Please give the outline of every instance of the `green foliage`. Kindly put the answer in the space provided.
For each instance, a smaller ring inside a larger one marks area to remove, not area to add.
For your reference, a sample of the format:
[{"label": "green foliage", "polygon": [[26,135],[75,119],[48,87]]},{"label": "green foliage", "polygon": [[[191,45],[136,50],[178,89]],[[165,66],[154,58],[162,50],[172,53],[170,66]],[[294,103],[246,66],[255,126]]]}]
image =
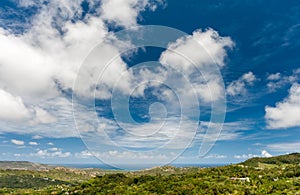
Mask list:
[{"label": "green foliage", "polygon": [[[194,169],[191,171],[186,170],[186,173],[174,174],[141,175],[137,174],[115,174],[96,177],[90,180],[60,193],[79,194],[293,194],[300,193],[300,178],[297,176],[300,165],[288,165],[284,171],[278,167],[263,170],[252,167],[245,167],[237,165],[232,165],[230,166],[220,167],[216,168]],[[250,182],[231,179],[234,178],[239,178],[242,177],[249,177]]]},{"label": "green foliage", "polygon": [[265,158],[257,158],[259,157],[249,159],[242,163],[241,164],[248,166],[253,166],[258,167],[259,163],[272,164],[276,165],[291,164],[299,164],[300,162],[300,153],[293,153],[291,154],[285,155],[273,157]]},{"label": "green foliage", "polygon": [[[81,170],[65,169],[61,168],[44,171],[6,170],[0,170],[0,194],[129,194],[136,194],[140,195],[147,194],[242,194],[300,194],[300,173],[299,154],[290,154],[292,155],[281,156],[277,158],[257,158],[251,159],[242,164],[211,168],[199,168],[195,167],[185,168],[177,168],[169,166],[155,168],[141,171],[131,172],[119,171],[115,172],[94,172],[97,170]],[[276,165],[264,168],[253,166],[260,163]],[[91,177],[96,173],[98,173],[97,176]],[[241,179],[242,178],[249,178],[249,180]]]},{"label": "green foliage", "polygon": [[45,187],[51,185],[68,184],[68,183],[63,181],[47,178],[36,177],[33,175],[8,175],[0,177],[0,188],[6,187],[7,188],[33,188],[37,189],[41,187]]}]

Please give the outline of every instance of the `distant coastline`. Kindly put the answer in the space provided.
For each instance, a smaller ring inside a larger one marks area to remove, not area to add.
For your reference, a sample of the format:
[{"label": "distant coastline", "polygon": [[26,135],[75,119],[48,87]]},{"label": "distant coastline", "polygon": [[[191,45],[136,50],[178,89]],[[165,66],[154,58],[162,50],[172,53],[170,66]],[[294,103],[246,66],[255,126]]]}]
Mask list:
[{"label": "distant coastline", "polygon": [[[50,166],[62,166],[72,168],[86,169],[89,168],[95,168],[107,170],[122,170],[122,169],[108,165],[104,164],[77,164],[73,163],[75,164],[50,164]],[[228,165],[228,164],[223,163],[209,164],[181,164],[178,163],[174,164],[169,164],[170,166],[179,167],[177,168],[192,167],[199,167],[203,168],[216,167]],[[152,168],[157,166],[153,164],[127,164],[129,165],[124,164],[123,163],[121,167],[125,167],[127,169],[123,169],[123,170],[128,171],[134,171]]]}]

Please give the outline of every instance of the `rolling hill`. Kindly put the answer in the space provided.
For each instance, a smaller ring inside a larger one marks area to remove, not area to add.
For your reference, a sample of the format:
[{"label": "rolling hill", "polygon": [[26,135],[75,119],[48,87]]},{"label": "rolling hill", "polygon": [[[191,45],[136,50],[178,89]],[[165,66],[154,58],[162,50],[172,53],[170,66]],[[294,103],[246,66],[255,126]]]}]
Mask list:
[{"label": "rolling hill", "polygon": [[300,153],[293,153],[285,155],[271,157],[265,158],[267,157],[261,158],[257,157],[249,159],[242,163],[240,164],[247,166],[251,166],[258,167],[260,163],[261,164],[279,165],[296,164],[300,164]]}]

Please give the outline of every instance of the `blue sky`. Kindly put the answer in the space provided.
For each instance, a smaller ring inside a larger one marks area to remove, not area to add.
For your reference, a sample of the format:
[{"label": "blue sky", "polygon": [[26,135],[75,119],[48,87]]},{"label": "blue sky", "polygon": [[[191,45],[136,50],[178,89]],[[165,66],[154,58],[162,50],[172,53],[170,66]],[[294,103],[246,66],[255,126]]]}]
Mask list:
[{"label": "blue sky", "polygon": [[[0,5],[0,160],[26,160],[45,163],[99,163],[98,159],[112,165],[136,163],[161,164],[175,160],[174,163],[236,163],[255,156],[264,157],[300,151],[299,127],[300,123],[300,60],[298,56],[300,47],[300,4],[296,1],[200,1],[190,0],[184,1],[142,0],[112,1],[82,0],[75,1],[19,0],[3,0]],[[160,27],[143,27],[139,25],[159,25]]]}]

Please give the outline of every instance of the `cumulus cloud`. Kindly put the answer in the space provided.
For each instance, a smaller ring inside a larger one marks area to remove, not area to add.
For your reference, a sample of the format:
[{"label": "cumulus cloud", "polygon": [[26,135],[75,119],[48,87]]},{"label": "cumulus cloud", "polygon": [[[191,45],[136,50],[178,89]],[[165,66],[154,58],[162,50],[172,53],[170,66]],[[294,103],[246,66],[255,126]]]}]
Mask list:
[{"label": "cumulus cloud", "polygon": [[[180,71],[192,71],[194,65],[199,66],[210,65],[215,63],[220,66],[224,66],[224,59],[227,55],[226,48],[232,48],[234,44],[232,40],[228,37],[223,37],[218,34],[218,32],[212,29],[207,29],[205,32],[200,29],[193,32],[193,34],[179,39],[175,42],[169,44],[168,50],[163,53],[160,58],[160,62],[163,64],[169,65],[176,69]],[[193,60],[193,62],[187,60],[186,57]],[[175,52],[182,55],[175,55],[174,52]]]},{"label": "cumulus cloud", "polygon": [[[206,137],[206,141],[214,141],[212,140],[224,141],[240,139],[242,137],[243,131],[250,130],[253,124],[250,122],[243,121],[243,122],[238,121],[236,122],[229,122],[221,124],[219,123],[214,123],[206,121],[201,121],[200,125],[202,130],[202,131],[197,134],[196,139],[202,141],[204,137]],[[218,129],[221,126],[223,130],[219,132]],[[205,131],[209,128],[207,127],[210,127],[210,131]]]},{"label": "cumulus cloud", "polygon": [[268,81],[267,86],[269,92],[275,92],[279,89],[289,84],[292,84],[298,81],[300,77],[299,78],[299,73],[297,70],[299,69],[295,69],[291,75],[284,75],[280,73],[271,74],[267,76],[266,80]]},{"label": "cumulus cloud", "polygon": [[[102,56],[98,56],[96,65],[87,68],[85,76],[95,81],[99,77],[96,70],[101,62],[99,59],[103,59],[107,54],[114,55],[119,55],[119,47],[126,47],[126,45],[114,39],[113,32],[109,31],[105,21],[112,21],[117,25],[128,27],[133,24],[137,23],[140,12],[148,8],[154,10],[157,5],[162,4],[162,1],[102,1],[101,12],[96,1],[89,0],[89,8],[96,10],[96,14],[92,14],[88,11],[83,17],[83,11],[81,5],[84,0],[72,1],[65,0],[61,1],[56,0],[52,1],[36,0],[22,0],[15,2],[22,7],[30,7],[34,6],[38,10],[34,16],[30,19],[30,25],[25,27],[25,31],[14,35],[14,30],[8,29],[0,25],[0,115],[2,132],[17,132],[38,133],[38,125],[49,124],[58,124],[51,126],[52,130],[43,128],[44,130],[39,133],[44,136],[51,136],[51,134],[58,136],[76,136],[74,130],[70,124],[73,117],[70,100],[63,93],[71,91],[82,61],[90,51],[93,48],[99,43],[105,41]],[[118,76],[127,69],[126,65],[119,56],[109,70],[109,76],[103,77],[103,82],[108,87],[100,89],[96,94],[101,98],[107,98],[111,87]],[[84,90],[89,89],[94,83],[83,82],[84,87],[79,89],[78,93],[86,94]],[[26,124],[19,129],[15,123],[3,123],[6,121],[12,122],[19,121],[26,121]],[[64,127],[69,126],[67,130],[55,131],[59,126]],[[122,84],[122,89],[127,90],[126,85]],[[124,9],[128,11],[121,12],[117,9]],[[116,44],[108,41],[112,39]]]},{"label": "cumulus cloud", "polygon": [[286,97],[283,101],[276,103],[275,107],[267,106],[265,108],[265,113],[266,111],[265,117],[267,124],[267,128],[272,129],[276,129],[294,127],[300,126],[300,114],[299,116],[300,110],[300,86],[298,83],[294,83],[291,88],[290,88],[288,97]]},{"label": "cumulus cloud", "polygon": [[[212,29],[208,29],[204,31],[198,29],[191,35],[179,38],[175,42],[168,44],[168,50],[164,51],[160,57],[160,63],[164,65],[167,69],[170,68],[179,72],[189,79],[192,84],[193,90],[187,90],[190,83],[187,83],[185,79],[183,79],[176,83],[182,83],[183,85],[182,90],[179,84],[177,87],[179,93],[184,96],[189,96],[196,95],[201,98],[205,102],[209,102],[217,100],[222,97],[223,82],[218,73],[220,67],[224,66],[224,61],[227,54],[227,49],[232,48],[234,44],[230,37],[223,37],[218,34],[218,32]],[[182,102],[185,107],[187,105]]]},{"label": "cumulus cloud", "polygon": [[[224,90],[222,80],[219,74],[219,68],[224,66],[227,50],[233,46],[232,40],[228,37],[222,37],[215,30],[209,29],[205,31],[197,30],[191,35],[181,37],[168,45],[168,49],[163,52],[159,59],[161,66],[153,68],[146,66],[131,72],[135,76],[130,80],[131,86],[140,86],[141,83],[148,83],[137,90],[136,96],[141,96],[145,95],[144,91],[146,87],[152,87],[157,89],[152,93],[163,102],[168,113],[167,119],[159,116],[160,120],[154,120],[152,115],[150,123],[127,122],[132,119],[130,114],[124,105],[128,104],[127,100],[124,104],[117,103],[122,111],[117,117],[118,125],[125,128],[122,130],[118,126],[114,125],[115,121],[98,117],[102,127],[97,127],[92,125],[87,121],[78,123],[83,134],[90,139],[88,143],[98,143],[92,139],[97,138],[103,140],[100,145],[109,142],[117,143],[119,147],[134,150],[142,149],[149,150],[161,147],[165,150],[181,150],[186,148],[192,140],[198,127],[198,120],[199,116],[195,116],[199,111],[199,106],[198,95],[206,105],[212,101],[224,98]],[[220,124],[214,126],[214,132],[206,137],[202,136],[201,139],[210,142],[216,141],[219,131],[222,125]],[[222,139],[227,140],[237,138],[235,133],[222,134]],[[164,110],[160,107],[154,110],[155,114],[163,114],[158,112]],[[166,84],[168,88],[160,87],[156,82]],[[90,144],[92,148],[104,148],[96,144]],[[111,140],[104,139],[105,132]],[[148,80],[154,80],[155,82],[149,84]],[[114,74],[105,74],[112,78]],[[113,109],[117,110],[114,104]],[[94,133],[92,129],[97,129]],[[183,114],[179,111],[184,110]],[[151,106],[148,111],[151,112]],[[201,78],[204,74],[205,78]],[[218,109],[222,109],[221,105]],[[92,118],[93,116],[87,118]]]},{"label": "cumulus cloud", "polygon": [[25,142],[21,140],[11,139],[11,143],[13,143],[13,144],[21,146],[24,145]]},{"label": "cumulus cloud", "polygon": [[42,139],[43,137],[39,135],[36,135],[32,136],[32,139]]},{"label": "cumulus cloud", "polygon": [[35,116],[36,116],[31,122],[30,120],[30,124],[34,125],[38,124],[42,124],[53,123],[57,121],[57,119],[48,112],[45,110],[41,108],[37,107],[34,108]]},{"label": "cumulus cloud", "polygon": [[252,72],[248,72],[243,75],[237,80],[234,81],[229,84],[226,90],[228,95],[232,96],[241,95],[245,95],[247,92],[247,88],[245,87],[253,85],[253,84],[256,80],[256,78],[255,76]]},{"label": "cumulus cloud", "polygon": [[29,145],[36,146],[39,144],[36,142],[31,142],[33,141],[29,142]]},{"label": "cumulus cloud", "polygon": [[[146,161],[143,162],[150,162],[148,161],[147,160],[157,160],[161,159],[162,160],[167,159],[167,155],[165,154],[158,155],[156,154],[151,154],[151,152],[147,154],[137,153],[128,151],[122,152],[115,150],[110,150],[106,152],[92,152],[85,150],[79,153],[75,153],[75,157],[81,158],[85,158],[96,157],[101,159],[104,158],[110,158],[116,160],[128,160],[129,155],[132,162],[135,162],[135,160],[146,160]],[[175,155],[173,154],[168,154],[171,155]]]},{"label": "cumulus cloud", "polygon": [[29,156],[33,156],[43,158],[54,158],[52,157],[64,158],[72,156],[72,153],[70,152],[63,152],[62,149],[51,151],[46,149],[47,150],[44,150],[38,149],[36,153],[30,153]]},{"label": "cumulus cloud", "polygon": [[[29,125],[20,126],[12,123],[0,130],[3,132],[28,133],[45,137],[78,137],[73,120],[72,103],[68,97],[70,91],[80,95],[90,94],[90,89],[94,87],[95,83],[90,81],[97,81],[99,74],[104,68],[102,64],[108,60],[110,56],[118,56],[121,50],[128,47],[129,43],[124,43],[114,38],[114,33],[109,31],[107,22],[126,28],[136,26],[140,12],[148,8],[154,10],[159,1],[135,0],[123,1],[119,0],[101,1],[101,10],[94,15],[88,13],[79,20],[82,15],[81,0],[75,1],[64,1],[53,0],[46,4],[40,3],[37,15],[33,17],[30,28],[26,29],[22,34],[16,35],[0,27],[0,88],[7,89],[5,97],[14,101],[13,105],[17,105],[18,109],[26,111],[19,118],[28,119]],[[227,55],[227,49],[232,48],[235,43],[228,37],[222,37],[213,29],[197,30],[191,35],[180,38],[176,41],[169,44],[168,49],[161,55],[160,60],[163,66],[162,70],[156,75],[144,69],[141,75],[145,78],[152,78],[176,84],[178,94],[189,97],[182,102],[182,107],[188,107],[192,109],[199,109],[191,103],[196,93],[205,103],[222,97],[223,82],[217,73],[209,70],[215,64],[217,70],[225,65],[225,59]],[[111,94],[111,90],[118,78],[122,75],[127,74],[119,87],[120,91],[129,93],[132,85],[144,80],[140,77],[133,77],[133,73],[127,70],[127,66],[120,56],[106,69],[101,81],[102,85],[96,87],[96,97],[100,99],[108,99]],[[175,137],[174,131],[177,127],[178,121],[178,116],[168,123],[158,135],[141,139],[134,136],[128,137],[118,134],[118,129],[111,125],[113,136],[122,146],[142,147],[156,146]],[[102,49],[95,58],[87,62],[88,66],[83,70],[82,80],[81,84],[74,92],[72,88],[82,61],[94,46],[103,41]],[[169,148],[177,149],[194,135],[191,126],[198,122],[185,117],[187,123],[182,127],[185,131],[180,132],[180,137]],[[72,154],[56,150],[40,150],[32,155],[44,157],[67,157]],[[191,88],[183,76],[179,80],[177,75],[167,75],[169,69],[175,69],[179,72],[184,72],[189,80],[196,81]],[[159,127],[160,123],[152,123],[138,127],[131,127],[131,132],[136,133],[142,128],[148,131]],[[157,91],[161,99],[170,99],[175,98],[166,90]],[[222,140],[228,140],[236,138],[237,133],[222,134]],[[96,113],[85,108],[80,107],[80,112],[86,117]],[[30,6],[41,1],[27,1],[23,0],[21,6]],[[203,70],[204,78],[198,80],[200,74],[195,75],[195,68]],[[85,123],[86,131],[90,132],[89,119],[77,123]],[[113,151],[109,155],[121,156],[132,155],[128,153],[117,153]],[[179,53],[193,60],[193,64],[178,54]],[[107,127],[112,121],[106,119]],[[245,81],[251,79],[245,76]],[[0,125],[5,124],[0,121]]]},{"label": "cumulus cloud", "polygon": [[[46,114],[44,109],[40,111],[34,107],[31,109],[32,113],[32,117],[27,122],[17,123],[9,123],[5,121],[0,120],[1,132],[6,133],[6,132],[13,133],[19,133],[17,134],[25,133],[35,135],[34,138],[39,138],[37,139],[48,137],[54,138],[73,137],[78,137],[78,133],[75,129],[75,125],[73,116],[72,103],[70,99],[65,98],[61,97],[59,97],[52,99],[48,99],[42,102],[42,106],[48,109]],[[89,114],[95,112],[87,110],[82,104],[77,112],[82,112],[83,115],[89,116]],[[89,120],[84,118],[83,120]],[[55,116],[55,118],[52,117]]]},{"label": "cumulus cloud", "polygon": [[125,0],[127,1],[121,0],[102,0],[101,12],[103,19],[107,21],[116,25],[125,27],[127,28],[136,26],[139,14],[141,12],[148,8],[153,11],[157,8],[157,4],[163,4],[163,1],[155,0]]},{"label": "cumulus cloud", "polygon": [[243,154],[241,155],[234,155],[234,158],[239,159],[247,159],[257,157],[259,157],[259,155],[253,154]]},{"label": "cumulus cloud", "polygon": [[261,155],[255,154],[246,154],[238,155],[234,155],[234,158],[239,159],[247,159],[257,157],[272,157],[272,156],[268,151],[264,150],[262,152],[261,150]]},{"label": "cumulus cloud", "polygon": [[56,118],[50,114],[50,113],[43,109],[37,106],[33,107],[33,106],[29,107],[24,104],[22,97],[17,96],[13,96],[13,95],[1,89],[0,90],[0,119],[7,121],[16,122],[23,122],[26,120],[32,120],[27,123],[30,124],[44,124],[51,123],[56,121]]},{"label": "cumulus cloud", "polygon": [[228,157],[225,155],[215,154],[211,154],[206,156],[203,158],[214,159],[223,159]]},{"label": "cumulus cloud", "polygon": [[273,81],[276,80],[280,80],[281,76],[281,73],[274,73],[276,74],[272,74],[268,75],[267,80]]},{"label": "cumulus cloud", "polygon": [[264,157],[272,157],[272,156],[268,151],[264,150],[261,152],[261,156]]},{"label": "cumulus cloud", "polygon": [[9,93],[1,89],[0,90],[0,119],[3,120],[8,120],[12,121],[18,120],[22,120],[30,117],[30,112],[24,104],[22,98],[17,96],[18,97],[16,97]]}]

